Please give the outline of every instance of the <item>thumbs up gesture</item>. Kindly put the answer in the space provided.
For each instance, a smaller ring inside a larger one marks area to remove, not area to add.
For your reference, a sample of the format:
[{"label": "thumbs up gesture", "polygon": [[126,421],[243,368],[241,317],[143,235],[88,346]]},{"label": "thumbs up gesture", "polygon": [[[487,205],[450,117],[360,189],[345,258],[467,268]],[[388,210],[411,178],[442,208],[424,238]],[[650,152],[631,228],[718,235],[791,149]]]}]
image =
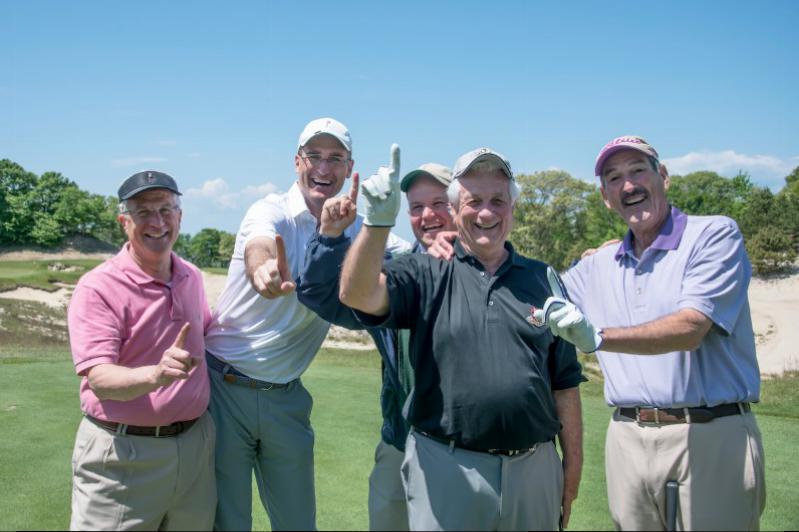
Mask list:
[{"label": "thumbs up gesture", "polygon": [[399,211],[401,202],[399,177],[400,167],[400,147],[396,144],[391,145],[390,166],[386,167],[381,166],[378,171],[362,184],[362,192],[366,209],[364,224],[368,226],[383,227],[390,227],[394,225]]},{"label": "thumbs up gesture", "polygon": [[258,293],[266,299],[275,299],[293,292],[296,287],[292,277],[286,254],[284,241],[280,235],[276,235],[275,240],[275,257],[268,259],[254,272],[252,282],[253,286]]},{"label": "thumbs up gesture", "polygon": [[594,327],[578,307],[567,299],[557,275],[552,268],[547,267],[547,276],[550,289],[553,295],[546,300],[543,308],[534,311],[534,318],[540,323],[546,324],[554,335],[562,338],[584,353],[591,353],[597,350],[602,342],[601,330]]},{"label": "thumbs up gesture", "polygon": [[339,196],[326,200],[321,212],[319,233],[325,236],[333,238],[340,236],[355,220],[357,212],[357,200],[359,185],[359,173],[354,173],[352,177],[352,184],[349,194],[345,196]]},{"label": "thumbs up gesture", "polygon": [[160,361],[154,368],[154,381],[160,386],[165,386],[170,384],[177,379],[187,379],[189,372],[195,364],[194,360],[188,351],[184,350],[185,341],[191,326],[187,321],[183,326],[179,332],[173,344],[164,352]]}]

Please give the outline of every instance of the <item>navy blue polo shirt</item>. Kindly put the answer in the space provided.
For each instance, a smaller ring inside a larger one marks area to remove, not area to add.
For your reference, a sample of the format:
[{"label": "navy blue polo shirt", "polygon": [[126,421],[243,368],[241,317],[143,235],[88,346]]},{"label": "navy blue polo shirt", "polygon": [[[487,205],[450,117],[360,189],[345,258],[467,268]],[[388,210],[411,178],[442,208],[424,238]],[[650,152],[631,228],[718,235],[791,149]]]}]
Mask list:
[{"label": "navy blue polo shirt", "polygon": [[547,264],[518,255],[507,242],[508,257],[492,277],[456,240],[454,259],[448,262],[417,254],[398,257],[384,265],[390,302],[389,316],[379,317],[357,313],[365,323],[410,330],[410,357],[415,373],[415,387],[407,406],[407,420],[417,429],[443,439],[454,440],[457,445],[480,450],[495,449],[522,449],[554,438],[561,426],[557,416],[552,391],[574,387],[585,381],[573,346],[551,334],[547,328],[533,326],[527,320],[532,306],[541,307],[551,294],[546,275]]}]

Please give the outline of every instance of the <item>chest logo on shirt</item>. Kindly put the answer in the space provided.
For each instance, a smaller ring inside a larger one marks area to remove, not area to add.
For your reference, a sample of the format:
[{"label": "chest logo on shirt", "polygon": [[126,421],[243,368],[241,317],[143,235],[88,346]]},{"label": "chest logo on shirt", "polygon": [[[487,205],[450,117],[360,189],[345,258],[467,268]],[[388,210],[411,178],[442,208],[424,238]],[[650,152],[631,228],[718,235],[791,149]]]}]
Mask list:
[{"label": "chest logo on shirt", "polygon": [[535,311],[538,310],[535,306],[531,306],[529,311],[529,315],[526,317],[526,321],[535,327],[539,328],[545,326],[544,322],[541,321],[535,317]]}]

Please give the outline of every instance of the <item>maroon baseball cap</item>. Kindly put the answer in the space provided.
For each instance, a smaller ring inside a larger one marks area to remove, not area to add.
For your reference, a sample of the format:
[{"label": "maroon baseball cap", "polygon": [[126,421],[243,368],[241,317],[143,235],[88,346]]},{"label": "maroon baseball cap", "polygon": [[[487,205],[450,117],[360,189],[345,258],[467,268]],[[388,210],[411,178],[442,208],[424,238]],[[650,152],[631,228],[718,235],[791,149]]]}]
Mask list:
[{"label": "maroon baseball cap", "polygon": [[657,151],[641,137],[637,136],[622,136],[614,139],[608,143],[602,148],[597,157],[595,165],[595,176],[601,177],[602,168],[609,157],[615,153],[623,150],[630,149],[636,150],[656,159],[660,159]]}]

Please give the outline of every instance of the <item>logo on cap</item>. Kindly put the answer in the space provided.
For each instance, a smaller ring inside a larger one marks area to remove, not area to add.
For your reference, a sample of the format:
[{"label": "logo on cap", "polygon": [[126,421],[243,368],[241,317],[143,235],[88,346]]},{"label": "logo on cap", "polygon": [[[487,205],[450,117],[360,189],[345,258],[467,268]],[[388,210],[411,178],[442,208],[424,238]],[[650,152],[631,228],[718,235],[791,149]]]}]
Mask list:
[{"label": "logo on cap", "polygon": [[156,177],[150,172],[148,172],[147,175],[147,180],[148,184],[152,184],[156,181]]}]

